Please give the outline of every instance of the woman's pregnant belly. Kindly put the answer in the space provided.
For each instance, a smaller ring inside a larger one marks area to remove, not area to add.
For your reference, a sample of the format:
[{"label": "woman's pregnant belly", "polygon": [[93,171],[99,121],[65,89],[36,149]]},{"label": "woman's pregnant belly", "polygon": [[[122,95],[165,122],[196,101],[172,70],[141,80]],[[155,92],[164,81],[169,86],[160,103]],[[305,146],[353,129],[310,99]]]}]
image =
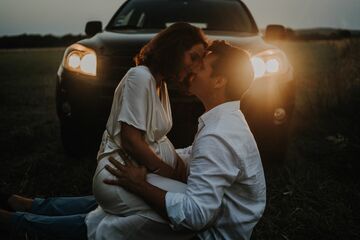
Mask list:
[{"label": "woman's pregnant belly", "polygon": [[165,136],[164,137],[154,142],[150,143],[148,143],[150,147],[162,160],[165,163],[173,168],[176,166],[176,152],[174,147],[170,140]]},{"label": "woman's pregnant belly", "polygon": [[[151,207],[144,201],[139,197],[129,192],[122,187],[109,185],[102,182],[106,179],[117,179],[112,174],[105,169],[106,164],[113,166],[109,161],[109,157],[112,156],[117,160],[122,161],[121,157],[116,153],[105,157],[99,161],[93,180],[93,192],[96,199],[98,203],[106,212],[117,215],[124,216],[128,216],[138,212],[146,211],[151,210]],[[167,178],[154,174],[147,174],[147,180],[149,183],[166,191],[177,192],[185,192],[186,184]]]}]

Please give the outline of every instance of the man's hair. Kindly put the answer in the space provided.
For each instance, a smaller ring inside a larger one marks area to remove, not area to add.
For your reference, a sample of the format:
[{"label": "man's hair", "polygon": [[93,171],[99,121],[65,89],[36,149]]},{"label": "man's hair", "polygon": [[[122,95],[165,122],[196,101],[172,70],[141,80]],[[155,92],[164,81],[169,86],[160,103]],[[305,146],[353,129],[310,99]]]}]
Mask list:
[{"label": "man's hair", "polygon": [[160,75],[164,77],[164,80],[168,82],[176,80],[180,71],[184,67],[183,63],[184,53],[192,48],[195,44],[203,44],[205,48],[208,46],[205,35],[201,29],[184,22],[179,22],[173,24],[160,32],[148,43],[143,47],[134,59],[137,66],[138,65],[146,65],[150,70],[153,75]]},{"label": "man's hair", "polygon": [[254,75],[252,66],[249,55],[247,52],[224,41],[214,41],[207,49],[217,56],[216,60],[212,64],[212,76],[221,76],[225,77],[228,81],[226,88],[226,94],[229,100],[240,100],[241,97],[251,85],[254,79]]}]

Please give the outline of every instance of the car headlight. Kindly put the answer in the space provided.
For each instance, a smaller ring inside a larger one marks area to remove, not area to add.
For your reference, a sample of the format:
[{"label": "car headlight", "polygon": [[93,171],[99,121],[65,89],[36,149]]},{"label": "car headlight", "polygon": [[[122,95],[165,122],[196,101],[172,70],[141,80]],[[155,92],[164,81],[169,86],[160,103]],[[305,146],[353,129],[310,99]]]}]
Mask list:
[{"label": "car headlight", "polygon": [[290,66],[288,60],[286,56],[282,51],[275,49],[271,49],[257,54],[251,57],[251,61],[253,68],[255,79],[258,78],[271,75],[280,74],[287,72]]},{"label": "car headlight", "polygon": [[97,64],[97,59],[95,51],[82,45],[78,44],[72,44],[65,52],[63,64],[65,68],[71,71],[77,72],[88,75],[95,76],[96,76]]}]

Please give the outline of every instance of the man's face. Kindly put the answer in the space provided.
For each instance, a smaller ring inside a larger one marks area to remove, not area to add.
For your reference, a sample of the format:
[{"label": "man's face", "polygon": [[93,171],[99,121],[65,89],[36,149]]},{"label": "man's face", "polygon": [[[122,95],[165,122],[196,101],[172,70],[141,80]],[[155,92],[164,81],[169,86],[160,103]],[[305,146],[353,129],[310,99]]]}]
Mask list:
[{"label": "man's face", "polygon": [[204,57],[202,65],[195,72],[195,76],[191,79],[189,89],[190,94],[196,95],[199,99],[203,99],[205,97],[209,96],[214,90],[214,76],[212,76],[213,69],[212,66],[213,62],[216,60],[217,56],[210,52]]}]

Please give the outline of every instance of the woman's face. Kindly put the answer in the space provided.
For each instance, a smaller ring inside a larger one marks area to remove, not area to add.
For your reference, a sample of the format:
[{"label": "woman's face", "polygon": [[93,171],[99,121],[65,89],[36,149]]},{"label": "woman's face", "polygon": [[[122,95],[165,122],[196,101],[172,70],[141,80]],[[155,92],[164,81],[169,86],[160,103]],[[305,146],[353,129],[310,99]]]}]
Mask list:
[{"label": "woman's face", "polygon": [[202,66],[200,67],[196,73],[195,77],[191,78],[189,89],[188,87],[188,92],[196,96],[201,100],[206,99],[209,95],[211,96],[212,95],[215,88],[214,83],[215,85],[215,80],[216,76],[212,76],[213,74],[213,64],[217,58],[217,56],[209,51],[204,58]]},{"label": "woman's face", "polygon": [[180,72],[179,75],[179,82],[186,86],[188,86],[188,82],[193,72],[195,72],[201,67],[206,50],[203,44],[200,43],[195,45],[190,49],[188,50],[184,53],[183,63],[183,67]]}]

